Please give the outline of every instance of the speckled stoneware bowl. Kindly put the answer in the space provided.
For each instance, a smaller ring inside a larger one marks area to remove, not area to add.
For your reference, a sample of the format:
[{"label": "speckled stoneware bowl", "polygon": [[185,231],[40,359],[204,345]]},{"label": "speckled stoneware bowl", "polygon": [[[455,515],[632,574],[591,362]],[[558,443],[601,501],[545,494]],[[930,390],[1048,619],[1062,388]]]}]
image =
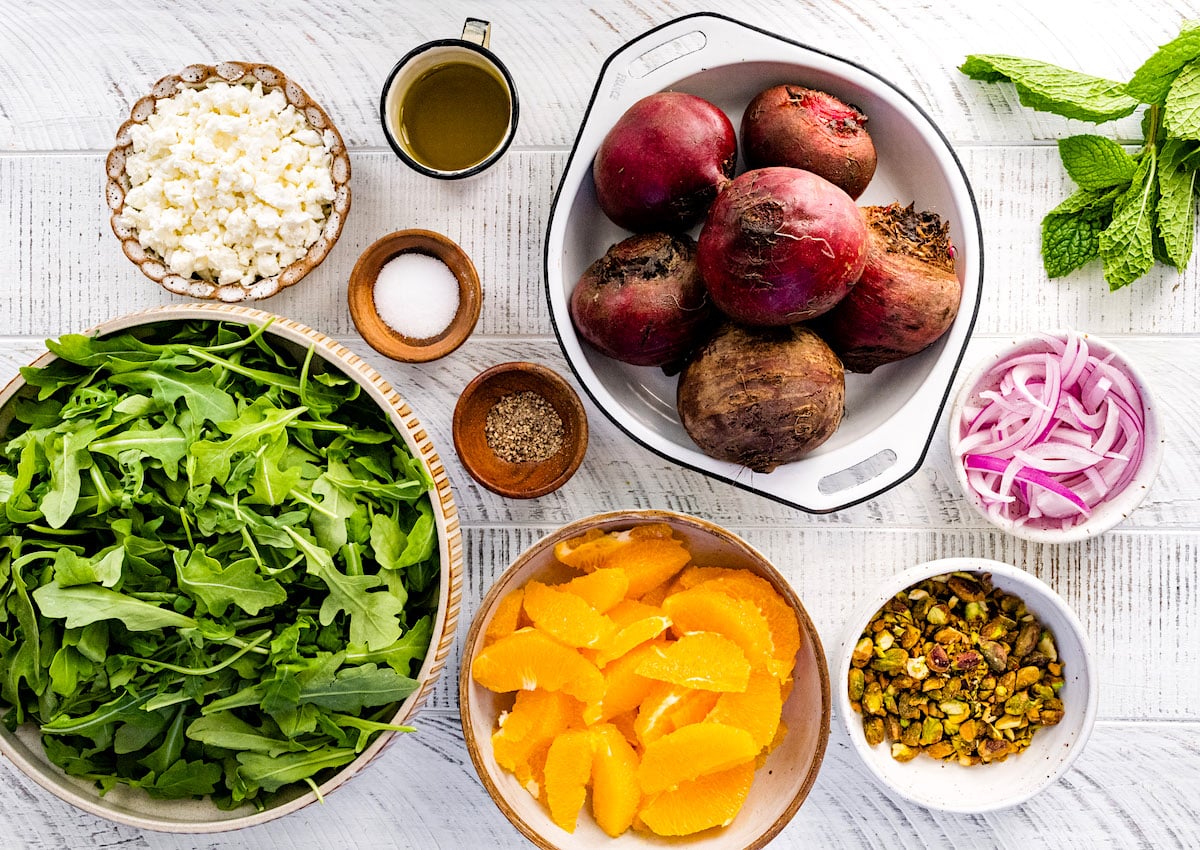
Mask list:
[{"label": "speckled stoneware bowl", "polygon": [[[213,304],[170,305],[108,321],[87,332],[99,336],[162,323],[203,320],[259,325],[271,322],[265,333],[298,353],[311,347],[327,365],[354,380],[388,417],[410,451],[429,473],[434,485],[430,493],[440,555],[439,593],[430,646],[417,676],[421,686],[400,704],[390,722],[399,725],[407,723],[429,696],[447,660],[454,637],[461,596],[463,553],[460,527],[448,476],[425,428],[402,397],[382,376],[355,354],[328,337],[294,321],[244,307]],[[93,782],[66,774],[46,758],[37,728],[28,723],[11,732],[0,725],[0,752],[32,780],[60,798],[92,814],[140,828],[177,833],[203,833],[225,831],[260,824],[305,807],[319,798],[312,790],[281,792],[261,812],[248,805],[226,811],[218,809],[210,800],[156,800],[139,790],[119,785],[101,797]],[[318,787],[323,798],[351,779],[395,739],[395,733],[383,732],[354,761],[324,779]],[[11,420],[11,401],[27,386],[23,378],[17,376],[0,393],[0,434]],[[47,352],[30,364],[41,367],[57,359]]]},{"label": "speckled stoneware bowl", "polygon": [[[543,850],[640,850],[657,847],[685,847],[689,850],[756,850],[769,844],[797,813],[817,778],[828,740],[831,706],[830,681],[820,638],[800,599],[782,574],[760,553],[739,537],[707,520],[670,511],[632,510],[601,514],[577,520],[549,534],[527,550],[495,581],[474,617],[464,645],[459,684],[460,713],[467,748],[481,780],[499,809],[522,834]],[[512,704],[512,694],[495,694],[475,682],[471,675],[471,664],[483,646],[486,629],[496,611],[497,604],[507,593],[531,580],[554,583],[576,574],[555,559],[554,544],[595,529],[610,532],[652,523],[665,523],[684,541],[694,563],[746,570],[768,581],[792,608],[798,620],[801,640],[793,673],[794,685],[784,704],[781,718],[788,728],[786,736],[759,767],[742,810],[729,825],[680,838],[660,838],[631,829],[615,839],[602,832],[585,804],[574,833],[565,832],[552,821],[545,806],[497,763],[491,739],[500,712]]]},{"label": "speckled stoneware bowl", "polygon": [[[870,774],[893,795],[932,809],[961,813],[985,813],[1015,806],[1026,801],[1062,777],[1082,751],[1094,726],[1098,704],[1098,687],[1087,633],[1070,607],[1052,588],[1025,570],[993,560],[963,557],[937,560],[916,565],[881,582],[847,622],[832,670],[835,706],[853,747]],[[1000,762],[965,766],[920,755],[907,763],[892,759],[889,741],[871,747],[866,741],[862,717],[850,705],[847,682],[854,646],[878,610],[897,593],[932,577],[955,572],[990,574],[995,588],[1020,598],[1054,638],[1065,681],[1061,693],[1065,717],[1055,726],[1038,729],[1027,749]]]},{"label": "speckled stoneware bowl", "polygon": [[[148,277],[173,293],[194,298],[233,302],[266,298],[298,282],[322,262],[338,239],[350,206],[350,158],[338,130],[324,109],[297,84],[276,68],[265,64],[230,61],[214,65],[196,64],[158,80],[147,95],[133,105],[129,119],[118,129],[115,145],[106,158],[106,202],[111,211],[110,222],[126,256]],[[335,197],[320,236],[304,255],[273,276],[260,278],[249,284],[221,284],[194,276],[185,277],[171,272],[160,256],[142,246],[135,229],[126,226],[120,221],[130,183],[126,170],[126,159],[133,147],[129,129],[132,125],[145,123],[154,112],[157,100],[171,97],[183,88],[203,88],[209,82],[223,82],[234,84],[262,84],[264,91],[281,90],[291,106],[303,114],[311,127],[321,133],[330,132],[334,139],[330,152]]]}]

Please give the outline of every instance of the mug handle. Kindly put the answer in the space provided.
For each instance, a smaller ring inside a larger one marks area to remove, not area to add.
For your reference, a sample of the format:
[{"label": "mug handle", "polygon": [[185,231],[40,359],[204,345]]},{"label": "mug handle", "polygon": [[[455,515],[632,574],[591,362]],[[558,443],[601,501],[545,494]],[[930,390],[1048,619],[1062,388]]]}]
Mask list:
[{"label": "mug handle", "polygon": [[490,22],[473,18],[467,18],[464,24],[461,39],[465,41],[471,42],[488,49],[490,42]]}]

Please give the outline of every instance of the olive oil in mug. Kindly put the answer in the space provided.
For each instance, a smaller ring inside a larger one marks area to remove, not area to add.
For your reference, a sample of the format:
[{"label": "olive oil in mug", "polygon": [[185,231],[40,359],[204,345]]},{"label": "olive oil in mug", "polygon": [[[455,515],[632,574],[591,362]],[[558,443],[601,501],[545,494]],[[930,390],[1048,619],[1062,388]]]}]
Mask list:
[{"label": "olive oil in mug", "polygon": [[442,171],[457,171],[469,168],[487,159],[505,139],[510,120],[511,100],[507,87],[497,75],[486,68],[464,62],[453,62],[436,66],[420,76],[404,94],[399,107],[398,125],[402,142],[414,159],[430,168]]}]

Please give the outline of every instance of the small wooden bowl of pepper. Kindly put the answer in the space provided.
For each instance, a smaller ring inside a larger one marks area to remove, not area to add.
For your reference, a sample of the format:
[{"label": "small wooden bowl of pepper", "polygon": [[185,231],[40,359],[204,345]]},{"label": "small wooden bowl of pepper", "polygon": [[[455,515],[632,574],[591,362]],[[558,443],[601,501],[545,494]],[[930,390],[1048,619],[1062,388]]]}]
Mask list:
[{"label": "small wooden bowl of pepper", "polygon": [[575,390],[556,372],[540,364],[520,361],[498,364],[477,375],[461,393],[453,415],[452,431],[455,448],[465,469],[479,484],[504,497],[521,499],[537,498],[559,489],[577,471],[587,450],[588,432],[586,412]]}]

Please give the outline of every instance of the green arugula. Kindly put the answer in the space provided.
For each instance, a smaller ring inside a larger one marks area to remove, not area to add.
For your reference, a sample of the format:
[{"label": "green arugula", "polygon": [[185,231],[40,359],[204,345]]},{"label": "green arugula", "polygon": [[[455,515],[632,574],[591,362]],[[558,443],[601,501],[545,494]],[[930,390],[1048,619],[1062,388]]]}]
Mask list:
[{"label": "green arugula", "polygon": [[1059,278],[1098,258],[1103,262],[1104,276],[1112,291],[1124,287],[1148,273],[1156,260],[1182,270],[1190,259],[1195,236],[1198,151],[1200,147],[1200,21],[1185,21],[1178,36],[1162,46],[1123,84],[1033,60],[1000,55],[970,55],[959,69],[973,79],[988,82],[1012,81],[1024,106],[1098,124],[1128,115],[1146,105],[1142,122],[1144,139],[1133,155],[1112,139],[1090,134],[1072,136],[1058,141],[1063,167],[1081,189],[1045,216],[1042,225],[1042,255],[1048,277]]},{"label": "green arugula", "polygon": [[121,783],[161,798],[211,796],[219,807],[266,806],[272,795],[298,783],[312,785],[362,752],[381,731],[412,731],[387,722],[418,684],[414,677],[430,646],[438,593],[439,558],[428,475],[375,404],[310,350],[297,357],[265,336],[262,328],[206,321],[178,323],[99,339],[73,334],[47,344],[59,358],[45,367],[22,369],[31,390],[13,404],[14,418],[0,444],[0,699],[7,727],[36,723],[48,757],[68,773],[95,783],[102,793]]}]

